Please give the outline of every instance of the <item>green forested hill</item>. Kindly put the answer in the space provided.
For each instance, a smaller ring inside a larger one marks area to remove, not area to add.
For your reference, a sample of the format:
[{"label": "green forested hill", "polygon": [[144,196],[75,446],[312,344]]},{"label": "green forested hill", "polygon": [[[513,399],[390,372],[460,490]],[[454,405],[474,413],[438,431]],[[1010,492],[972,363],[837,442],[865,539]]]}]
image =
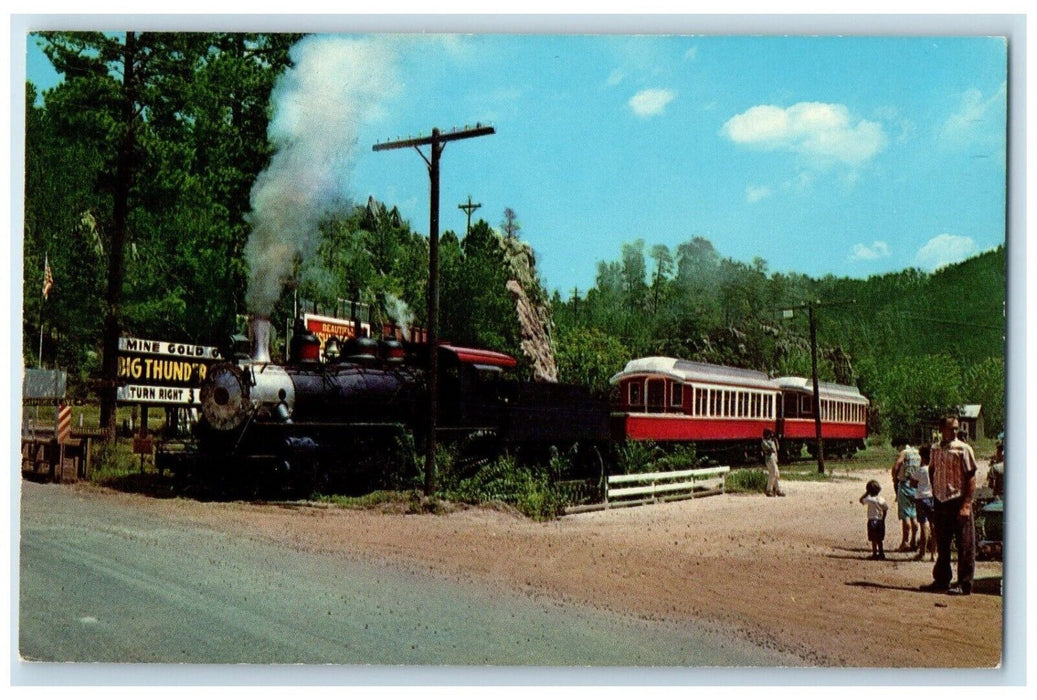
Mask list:
[{"label": "green forested hill", "polygon": [[822,336],[829,343],[843,343],[852,354],[894,358],[945,353],[964,365],[980,362],[989,357],[1003,355],[1005,327],[1004,307],[1006,284],[1004,247],[1000,247],[958,264],[944,268],[928,275],[913,269],[864,280],[842,280],[823,285],[821,298],[854,298],[856,304],[827,311]]}]

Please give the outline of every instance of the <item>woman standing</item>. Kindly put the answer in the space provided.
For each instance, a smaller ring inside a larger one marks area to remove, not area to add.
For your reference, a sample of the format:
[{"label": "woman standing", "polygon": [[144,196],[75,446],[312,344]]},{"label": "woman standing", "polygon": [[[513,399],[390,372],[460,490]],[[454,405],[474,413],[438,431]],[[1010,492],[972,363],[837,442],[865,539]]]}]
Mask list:
[{"label": "woman standing", "polygon": [[921,463],[919,452],[905,441],[903,448],[899,454],[893,466],[892,473],[893,484],[897,503],[897,512],[902,526],[902,540],[897,550],[899,552],[914,551],[917,547],[918,527],[915,500],[915,487],[911,482],[910,477],[913,471],[917,470]]},{"label": "woman standing", "polygon": [[786,495],[780,487],[778,465],[777,461],[778,443],[772,430],[766,428],[763,433],[763,437],[761,447],[768,473],[768,480],[765,492],[766,496],[778,496],[783,497]]}]

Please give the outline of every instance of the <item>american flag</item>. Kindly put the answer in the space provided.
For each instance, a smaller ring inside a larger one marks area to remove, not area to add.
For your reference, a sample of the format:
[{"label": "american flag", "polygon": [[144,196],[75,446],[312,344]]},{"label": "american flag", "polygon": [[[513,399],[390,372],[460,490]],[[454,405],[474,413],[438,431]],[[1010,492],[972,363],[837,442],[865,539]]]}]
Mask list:
[{"label": "american flag", "polygon": [[50,266],[49,265],[49,256],[45,256],[45,266],[43,286],[42,291],[44,299],[47,299],[49,292],[53,286],[54,281]]}]

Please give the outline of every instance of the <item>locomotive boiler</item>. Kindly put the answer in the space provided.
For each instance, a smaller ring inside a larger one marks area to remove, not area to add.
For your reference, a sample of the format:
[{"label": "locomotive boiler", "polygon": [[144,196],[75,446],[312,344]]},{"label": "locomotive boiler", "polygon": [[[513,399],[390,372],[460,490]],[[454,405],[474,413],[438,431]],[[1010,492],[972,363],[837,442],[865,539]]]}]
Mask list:
[{"label": "locomotive boiler", "polygon": [[399,342],[352,338],[322,360],[320,341],[310,333],[298,332],[293,339],[288,363],[272,363],[269,351],[270,324],[265,318],[251,320],[252,349],[247,358],[212,366],[200,390],[201,418],[196,430],[199,442],[198,477],[220,480],[223,489],[246,484],[279,484],[288,489],[342,489],[345,485],[389,486],[396,475],[384,470],[387,451],[404,445],[407,426],[413,426],[423,393],[420,373],[404,361],[404,349]]}]

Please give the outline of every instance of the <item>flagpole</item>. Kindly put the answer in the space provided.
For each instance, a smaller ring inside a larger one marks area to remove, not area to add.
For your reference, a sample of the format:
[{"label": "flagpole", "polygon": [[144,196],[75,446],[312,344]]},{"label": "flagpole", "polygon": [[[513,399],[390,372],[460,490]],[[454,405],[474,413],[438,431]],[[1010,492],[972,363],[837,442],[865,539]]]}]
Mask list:
[{"label": "flagpole", "polygon": [[39,351],[38,360],[39,368],[42,369],[43,365],[43,326],[43,310],[47,299],[46,288],[46,280],[47,270],[49,266],[49,254],[45,253],[44,282],[44,289],[43,300],[41,303],[39,321],[40,319],[40,328]]},{"label": "flagpole", "polygon": [[[39,344],[38,365],[39,369],[43,369],[43,311],[47,297],[46,290],[46,284],[47,270],[49,263],[49,254],[45,252],[44,281],[44,292],[39,311],[39,315],[40,337]],[[35,432],[36,428],[39,423],[39,404],[35,405],[35,412],[33,424],[33,437],[35,440]]]}]

